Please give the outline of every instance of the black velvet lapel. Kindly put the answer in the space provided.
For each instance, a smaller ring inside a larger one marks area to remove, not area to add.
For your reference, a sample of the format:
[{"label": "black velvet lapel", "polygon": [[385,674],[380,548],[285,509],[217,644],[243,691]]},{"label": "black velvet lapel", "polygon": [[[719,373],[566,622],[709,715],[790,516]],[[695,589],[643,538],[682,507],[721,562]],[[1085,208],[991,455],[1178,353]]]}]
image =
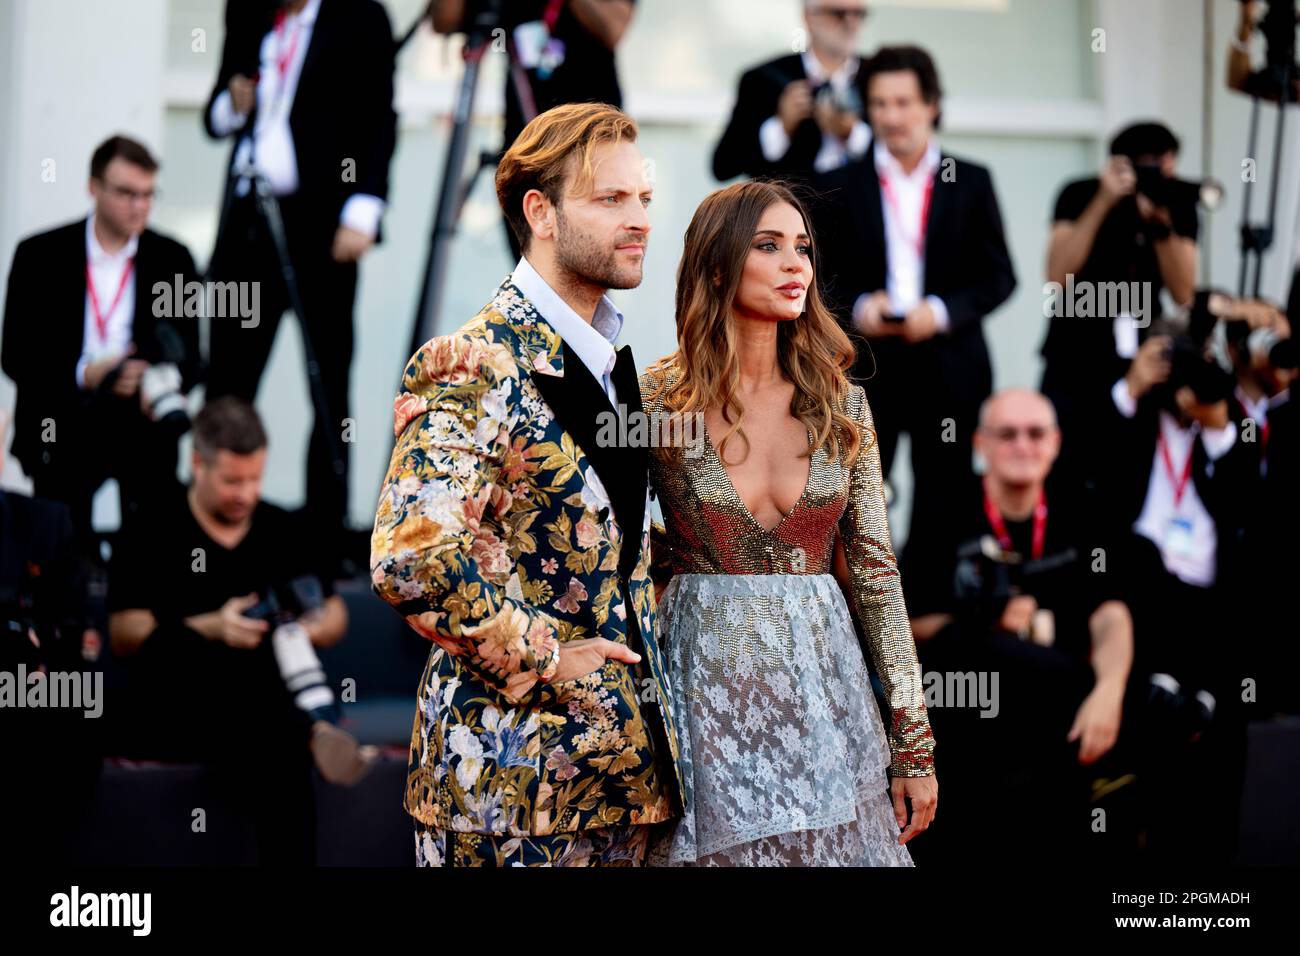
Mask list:
[{"label": "black velvet lapel", "polygon": [[[617,443],[604,445],[597,441],[602,422],[598,418],[601,412],[614,412],[602,385],[591,373],[579,357],[561,340],[563,375],[557,376],[531,371],[530,377],[564,429],[590,461],[607,493],[616,519],[623,534],[619,565],[620,574],[629,574],[639,554],[648,476],[648,456],[645,449],[631,449]],[[640,396],[634,367],[629,352],[622,371],[617,363],[613,377],[620,400],[630,410],[641,410]],[[624,384],[630,375],[630,385]]]}]

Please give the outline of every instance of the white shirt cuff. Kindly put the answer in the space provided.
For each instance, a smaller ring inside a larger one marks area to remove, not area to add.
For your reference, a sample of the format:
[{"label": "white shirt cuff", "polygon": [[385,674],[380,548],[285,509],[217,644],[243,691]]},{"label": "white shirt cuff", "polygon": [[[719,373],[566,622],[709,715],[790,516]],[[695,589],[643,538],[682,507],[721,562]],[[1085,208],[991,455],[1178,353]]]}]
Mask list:
[{"label": "white shirt cuff", "polygon": [[1121,378],[1112,385],[1111,394],[1113,402],[1119,412],[1127,419],[1136,416],[1137,404],[1129,391],[1126,379]]},{"label": "white shirt cuff", "polygon": [[759,140],[763,156],[769,162],[779,161],[788,151],[790,147],[790,139],[779,117],[773,115],[763,122],[759,129]]},{"label": "white shirt cuff", "polygon": [[210,124],[219,136],[226,136],[242,128],[248,119],[248,114],[235,112],[232,99],[229,90],[224,90],[214,100],[209,116]]},{"label": "white shirt cuff", "polygon": [[871,145],[871,134],[869,125],[862,120],[856,120],[848,138],[845,143],[846,150],[852,158],[857,159],[863,156]]},{"label": "white shirt cuff", "polygon": [[1216,461],[1228,452],[1237,438],[1237,428],[1235,422],[1230,421],[1222,428],[1201,430],[1201,440],[1208,456],[1211,461]]},{"label": "white shirt cuff", "polygon": [[930,305],[936,321],[936,327],[940,333],[945,333],[950,330],[951,323],[949,314],[945,303],[938,296],[930,295],[924,299]]},{"label": "white shirt cuff", "polygon": [[377,235],[380,221],[386,207],[384,200],[371,195],[358,193],[351,196],[346,200],[341,212],[340,219],[341,224],[373,238]]}]

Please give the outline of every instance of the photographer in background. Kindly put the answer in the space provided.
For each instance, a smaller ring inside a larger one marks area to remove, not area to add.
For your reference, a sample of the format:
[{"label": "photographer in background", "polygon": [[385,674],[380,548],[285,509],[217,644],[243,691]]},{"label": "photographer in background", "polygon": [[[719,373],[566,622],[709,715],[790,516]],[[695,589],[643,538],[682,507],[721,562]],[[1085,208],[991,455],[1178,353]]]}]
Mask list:
[{"label": "photographer in background", "polygon": [[1233,412],[1233,377],[1207,357],[1204,324],[1198,320],[1186,332],[1166,323],[1153,328],[1125,375],[1112,385],[1110,411],[1103,425],[1105,459],[1099,482],[1108,517],[1131,531],[1130,578],[1137,653],[1135,671],[1148,680],[1150,698],[1183,744],[1152,750],[1151,786],[1144,789],[1152,804],[1148,849],[1158,857],[1229,863],[1233,855],[1244,754],[1244,701],[1247,687],[1262,678],[1255,668],[1258,640],[1251,616],[1241,610],[1256,592],[1243,571],[1243,541],[1250,510],[1260,491],[1259,460],[1251,444],[1242,440],[1242,416]]},{"label": "photographer in background", "polygon": [[198,277],[192,257],[183,245],[148,228],[159,163],[142,144],[121,135],[102,142],[91,157],[89,188],[95,206],[88,217],[23,240],[16,249],[9,274],[0,362],[18,387],[12,451],[33,482],[35,495],[68,504],[82,549],[89,553],[93,494],[110,476],[119,482],[124,526],[161,483],[175,481],[179,436],[189,426],[182,395],[197,382],[200,367],[197,320],[171,307],[160,308],[155,282],[171,290]]},{"label": "photographer in background", "polygon": [[1214,292],[1197,295],[1217,321],[1215,340],[1234,372],[1236,381],[1230,407],[1259,471],[1262,493],[1252,497],[1242,549],[1245,560],[1241,578],[1256,596],[1244,608],[1254,630],[1260,716],[1277,712],[1300,713],[1300,688],[1294,678],[1300,663],[1292,595],[1298,582],[1294,543],[1300,535],[1300,472],[1296,469],[1300,443],[1297,436],[1296,405],[1290,392],[1297,375],[1297,350],[1289,321],[1274,304],[1262,300],[1236,299]]},{"label": "photographer in background", "polygon": [[[87,643],[99,640],[90,614],[84,565],[78,553],[67,505],[0,489],[0,672],[13,676],[16,693],[27,695],[32,686],[18,677],[21,673],[72,676],[85,694],[84,671],[94,680],[95,671],[85,660]],[[99,720],[86,715],[104,702],[83,699],[86,708],[0,706],[0,764],[6,777],[0,788],[0,818],[5,824],[5,859],[15,866],[71,862],[79,834],[77,824],[86,818],[98,773],[97,738]],[[7,422],[0,414],[0,444],[5,436]]]},{"label": "photographer in background", "polygon": [[[1260,5],[1256,0],[1240,0],[1238,19],[1229,48],[1226,83],[1229,89],[1260,97],[1271,102],[1281,101],[1283,73],[1289,71],[1290,87],[1288,102],[1300,102],[1300,66],[1295,63],[1297,14],[1286,0],[1274,0],[1263,17],[1259,15]],[[1257,27],[1266,39],[1266,64],[1258,69],[1254,68],[1249,43]]]},{"label": "photographer in background", "polygon": [[944,700],[929,712],[936,731],[946,742],[945,786],[957,788],[956,812],[934,826],[934,850],[952,853],[954,862],[972,852],[995,851],[1005,837],[987,822],[1005,800],[1006,786],[989,787],[987,754],[997,752],[1016,755],[1005,764],[1011,790],[1031,796],[1017,807],[1018,823],[1033,835],[1029,844],[1047,860],[1078,859],[1089,849],[1088,781],[1083,768],[1098,763],[1117,742],[1133,651],[1132,621],[1121,595],[1123,575],[1116,567],[1096,568],[1098,551],[1114,552],[1102,523],[1081,497],[1049,482],[1061,441],[1052,406],[1042,395],[1022,389],[1006,389],[984,401],[973,445],[987,467],[985,475],[957,488],[951,521],[910,537],[903,558],[903,581],[923,671],[929,673],[998,675],[990,714],[982,717],[973,704]]},{"label": "photographer in background", "polygon": [[1198,249],[1197,186],[1174,178],[1180,142],[1166,126],[1155,122],[1131,125],[1118,133],[1110,142],[1110,157],[1099,176],[1068,183],[1057,196],[1047,254],[1047,280],[1061,286],[1090,284],[1095,291],[1102,283],[1124,283],[1129,290],[1140,290],[1147,315],[1057,315],[1051,318],[1041,350],[1045,365],[1040,388],[1056,407],[1065,439],[1061,471],[1085,477],[1089,464],[1075,453],[1089,446],[1097,408],[1106,404],[1106,390],[1127,368],[1152,323],[1162,315],[1160,292],[1166,289],[1175,305],[1189,304],[1195,290]]},{"label": "photographer in background", "polygon": [[[636,0],[495,0],[501,12],[501,26],[509,32],[513,59],[506,76],[504,133],[501,152],[502,156],[532,117],[561,104],[597,101],[621,108],[622,100],[615,53],[633,19]],[[493,0],[434,0],[428,9],[435,32],[448,34],[462,31],[481,8],[488,7]],[[518,260],[522,252],[509,223],[504,224],[513,262]],[[526,100],[531,100],[530,110],[525,111]]]},{"label": "photographer in background", "polygon": [[871,144],[871,132],[865,118],[858,57],[861,28],[868,14],[866,0],[803,0],[803,19],[809,42],[805,51],[786,55],[751,68],[742,75],[732,115],[713,155],[712,166],[714,177],[722,181],[742,174],[752,177],[773,176],[799,180],[830,171],[865,156]]},{"label": "photographer in background", "polygon": [[[338,712],[313,648],[341,641],[347,626],[347,610],[320,566],[330,560],[303,519],[259,499],[267,451],[266,435],[254,409],[244,401],[229,396],[207,404],[195,418],[191,486],[161,497],[138,529],[116,548],[110,568],[111,646],[116,655],[131,658],[123,724],[116,726],[113,745],[122,756],[209,760],[240,782],[233,790],[250,800],[263,862],[312,863],[315,858],[315,816],[311,769],[313,757],[324,779],[348,785],[364,775],[375,755],[333,724]],[[302,579],[314,582],[315,602],[302,601]]]}]

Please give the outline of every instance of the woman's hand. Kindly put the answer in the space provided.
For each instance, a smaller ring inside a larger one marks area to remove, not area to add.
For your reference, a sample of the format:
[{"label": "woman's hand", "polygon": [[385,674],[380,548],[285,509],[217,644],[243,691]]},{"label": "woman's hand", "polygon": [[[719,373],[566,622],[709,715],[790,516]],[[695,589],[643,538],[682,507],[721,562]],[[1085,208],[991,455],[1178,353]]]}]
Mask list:
[{"label": "woman's hand", "polygon": [[[937,806],[937,778],[933,772],[925,777],[892,777],[890,788],[897,825],[907,828],[898,836],[899,845],[904,845],[927,828],[933,820]],[[911,819],[909,823],[905,797],[911,805]]]},{"label": "woman's hand", "polygon": [[553,684],[581,678],[601,668],[607,660],[614,660],[633,665],[641,660],[640,656],[625,645],[602,638],[591,638],[563,642],[560,647],[558,668],[549,682]]}]

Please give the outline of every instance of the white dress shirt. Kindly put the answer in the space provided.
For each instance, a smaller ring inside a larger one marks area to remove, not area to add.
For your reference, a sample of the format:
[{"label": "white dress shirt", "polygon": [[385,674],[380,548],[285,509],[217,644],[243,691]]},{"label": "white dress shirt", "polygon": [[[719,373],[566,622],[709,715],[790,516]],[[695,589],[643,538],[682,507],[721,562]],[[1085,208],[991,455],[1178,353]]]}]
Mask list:
[{"label": "white dress shirt", "polygon": [[[573,310],[523,256],[510,276],[511,280],[602,385],[613,407],[622,419],[626,416],[626,404],[622,405],[612,380],[612,373],[616,360],[615,342],[624,323],[624,317],[607,295],[601,297],[590,324]],[[650,527],[652,517],[648,481],[643,532]],[[600,493],[605,497],[603,486]]]},{"label": "white dress shirt", "polygon": [[[263,38],[260,49],[260,72],[256,88],[258,110],[252,138],[245,134],[240,140],[235,157],[236,168],[245,167],[251,155],[258,170],[266,179],[274,195],[281,196],[296,192],[299,185],[297,160],[289,119],[298,84],[322,0],[309,0],[301,11],[286,17],[279,29],[273,29]],[[357,193],[346,199],[340,218],[342,224],[371,237],[375,237],[386,204],[379,197]],[[235,112],[229,90],[224,90],[215,98],[210,117],[212,128],[222,136],[239,131],[247,122],[248,114]],[[241,179],[236,188],[237,196],[247,195],[251,188],[247,179]],[[284,73],[279,72],[281,59],[288,59]]]},{"label": "white dress shirt", "polygon": [[619,400],[612,381],[612,373],[616,360],[615,343],[623,325],[624,317],[607,295],[600,299],[590,324],[577,314],[531,265],[525,257],[521,257],[512,274],[513,282],[602,385],[614,408],[618,408]]},{"label": "white dress shirt", "polygon": [[[814,161],[814,171],[821,173],[838,168],[850,160],[859,158],[865,154],[871,142],[870,127],[860,117],[854,124],[847,140],[842,141],[836,136],[823,134],[820,149]],[[858,58],[850,57],[829,76],[818,58],[810,51],[803,51],[802,60],[809,84],[815,87],[827,82],[839,93],[846,92],[856,75],[859,64]],[[759,129],[760,146],[765,159],[770,162],[776,162],[786,155],[792,142],[779,117],[774,115],[763,122]]]},{"label": "white dress shirt", "polygon": [[[1212,587],[1216,578],[1217,533],[1214,521],[1197,493],[1194,479],[1189,477],[1181,498],[1176,502],[1174,481],[1180,479],[1198,436],[1211,462],[1216,461],[1229,451],[1237,437],[1236,425],[1231,421],[1222,429],[1203,429],[1196,422],[1184,428],[1173,415],[1161,409],[1158,423],[1175,473],[1171,478],[1158,442],[1153,458],[1145,501],[1134,527],[1135,531],[1154,543],[1159,548],[1166,569],[1184,582],[1201,587]],[[1123,378],[1112,387],[1112,399],[1120,413],[1130,418],[1136,414],[1136,405]]]},{"label": "white dress shirt", "polygon": [[[135,305],[134,274],[122,285],[127,268],[132,264],[138,248],[138,237],[132,236],[118,252],[110,254],[102,248],[94,232],[95,217],[93,213],[86,220],[86,243],[87,261],[101,313],[106,318],[105,335],[101,340],[89,287],[86,291],[84,308],[82,352],[75,371],[77,387],[85,388],[85,368],[91,362],[113,355],[124,355],[132,342]],[[113,301],[120,287],[122,293],[115,306]]]},{"label": "white dress shirt", "polygon": [[[925,198],[937,172],[940,161],[940,150],[932,138],[923,157],[910,175],[880,141],[873,146],[873,159],[881,185],[881,206],[885,233],[887,266],[886,287],[892,313],[902,316],[923,300],[930,305],[935,317],[937,330],[941,333],[950,330],[950,320],[946,304],[936,295],[923,296],[925,266],[922,215],[928,215]],[[863,294],[855,304],[854,315],[858,313],[869,294]]]}]

